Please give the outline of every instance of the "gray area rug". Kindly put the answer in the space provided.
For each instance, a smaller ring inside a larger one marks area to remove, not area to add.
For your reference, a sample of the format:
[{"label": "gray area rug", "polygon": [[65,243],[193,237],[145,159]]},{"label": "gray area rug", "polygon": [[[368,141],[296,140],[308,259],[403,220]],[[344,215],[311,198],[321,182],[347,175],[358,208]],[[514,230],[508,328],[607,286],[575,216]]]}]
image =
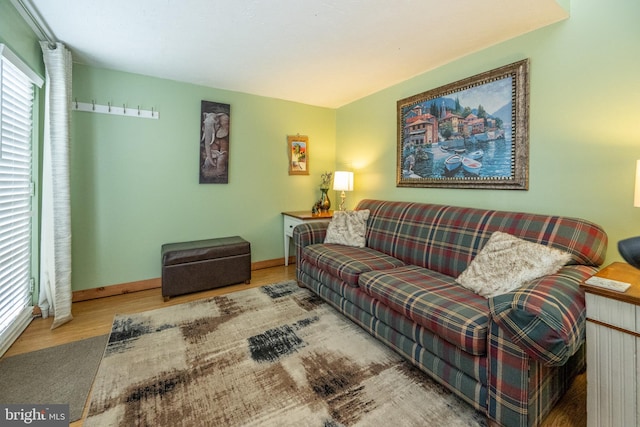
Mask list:
[{"label": "gray area rug", "polygon": [[69,404],[69,412],[70,421],[76,421],[82,417],[83,410],[107,343],[108,335],[104,335],[5,358],[0,361],[0,376],[1,380],[0,395],[0,402],[10,404]]},{"label": "gray area rug", "polygon": [[307,290],[299,288],[293,280],[281,283],[136,314],[115,316],[108,345],[94,384],[89,411],[83,427],[100,426],[316,426],[320,427],[389,425],[408,426],[484,426],[486,417],[446,390]]}]

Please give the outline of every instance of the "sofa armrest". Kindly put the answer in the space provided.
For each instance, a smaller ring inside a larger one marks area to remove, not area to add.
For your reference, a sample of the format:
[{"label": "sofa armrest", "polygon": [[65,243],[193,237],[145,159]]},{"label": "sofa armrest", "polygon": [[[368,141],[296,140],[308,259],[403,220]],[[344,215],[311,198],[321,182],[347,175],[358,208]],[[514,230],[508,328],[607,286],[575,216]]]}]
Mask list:
[{"label": "sofa armrest", "polygon": [[323,243],[326,235],[326,231],[328,226],[328,222],[322,221],[312,221],[300,224],[293,229],[293,237],[296,253],[297,264],[300,265],[299,260],[301,259],[302,251],[306,246],[319,243]]},{"label": "sofa armrest", "polygon": [[548,366],[562,366],[577,351],[585,339],[586,315],[584,291],[578,286],[597,271],[593,266],[564,266],[557,274],[543,277],[530,282],[519,289],[489,299],[489,307],[495,323],[505,330],[506,334],[532,358]]}]

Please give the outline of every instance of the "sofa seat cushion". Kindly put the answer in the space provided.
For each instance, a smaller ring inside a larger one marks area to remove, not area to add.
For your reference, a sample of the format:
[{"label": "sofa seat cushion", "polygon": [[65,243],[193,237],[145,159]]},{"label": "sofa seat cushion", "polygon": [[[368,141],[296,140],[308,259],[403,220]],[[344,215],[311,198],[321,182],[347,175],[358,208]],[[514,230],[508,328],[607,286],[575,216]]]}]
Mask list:
[{"label": "sofa seat cushion", "polygon": [[385,271],[371,271],[360,275],[359,285],[370,296],[405,316],[451,343],[473,355],[485,355],[490,312],[487,300],[456,283],[454,278],[417,266],[407,266]]},{"label": "sofa seat cushion", "polygon": [[372,249],[366,247],[362,248],[335,244],[323,244],[310,245],[304,248],[302,256],[306,260],[312,264],[334,276],[339,278],[351,286],[357,287],[359,275],[369,271],[391,269],[405,265],[402,261]]}]

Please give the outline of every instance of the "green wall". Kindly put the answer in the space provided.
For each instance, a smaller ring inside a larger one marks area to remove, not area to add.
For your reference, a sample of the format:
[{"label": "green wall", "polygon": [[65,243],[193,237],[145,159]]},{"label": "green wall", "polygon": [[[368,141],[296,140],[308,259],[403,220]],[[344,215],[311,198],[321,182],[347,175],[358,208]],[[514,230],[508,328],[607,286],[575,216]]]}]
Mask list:
[{"label": "green wall", "polygon": [[[160,277],[160,248],[163,243],[236,235],[241,235],[252,244],[252,262],[283,258],[282,211],[309,209],[319,196],[320,172],[333,169],[335,154],[335,110],[284,101],[74,64],[73,97],[80,102],[117,105],[159,111],[160,119],[156,120],[74,111],[72,117],[72,160],[73,286],[75,290]],[[231,104],[230,156],[229,154],[229,184],[198,184],[201,100]],[[309,136],[311,175],[288,176],[287,136],[297,133]]]},{"label": "green wall", "polygon": [[[352,166],[355,173],[355,190],[350,199],[372,198],[419,201],[582,217],[602,225],[609,235],[608,263],[619,259],[616,242],[622,238],[640,235],[640,209],[633,207],[633,185],[636,159],[640,159],[640,48],[640,2],[636,0],[618,0],[611,2],[581,0],[571,2],[569,19],[500,44],[463,58],[340,108],[337,112],[337,167]],[[525,58],[530,58],[530,183],[528,191],[407,188],[396,188],[396,101]]]},{"label": "green wall", "polygon": [[0,42],[5,44],[18,56],[38,74],[44,78],[44,64],[42,58],[42,52],[37,38],[31,29],[16,10],[9,0],[0,0]]}]

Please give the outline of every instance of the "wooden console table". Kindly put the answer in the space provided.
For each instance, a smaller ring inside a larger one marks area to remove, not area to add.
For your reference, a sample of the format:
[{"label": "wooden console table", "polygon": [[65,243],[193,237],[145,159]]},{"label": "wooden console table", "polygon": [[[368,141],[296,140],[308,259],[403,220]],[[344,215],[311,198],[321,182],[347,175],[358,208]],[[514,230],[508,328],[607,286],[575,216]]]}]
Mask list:
[{"label": "wooden console table", "polygon": [[609,290],[583,283],[582,287],[585,291],[587,324],[587,427],[602,426],[637,426],[640,421],[640,271],[627,263],[615,262],[598,272],[596,276],[632,284],[624,293]]},{"label": "wooden console table", "polygon": [[290,240],[293,236],[293,229],[298,225],[306,222],[315,221],[322,221],[329,222],[333,215],[333,211],[331,211],[314,214],[310,211],[298,211],[282,212],[284,220],[284,258],[285,266],[287,266],[289,261],[289,252]]}]

